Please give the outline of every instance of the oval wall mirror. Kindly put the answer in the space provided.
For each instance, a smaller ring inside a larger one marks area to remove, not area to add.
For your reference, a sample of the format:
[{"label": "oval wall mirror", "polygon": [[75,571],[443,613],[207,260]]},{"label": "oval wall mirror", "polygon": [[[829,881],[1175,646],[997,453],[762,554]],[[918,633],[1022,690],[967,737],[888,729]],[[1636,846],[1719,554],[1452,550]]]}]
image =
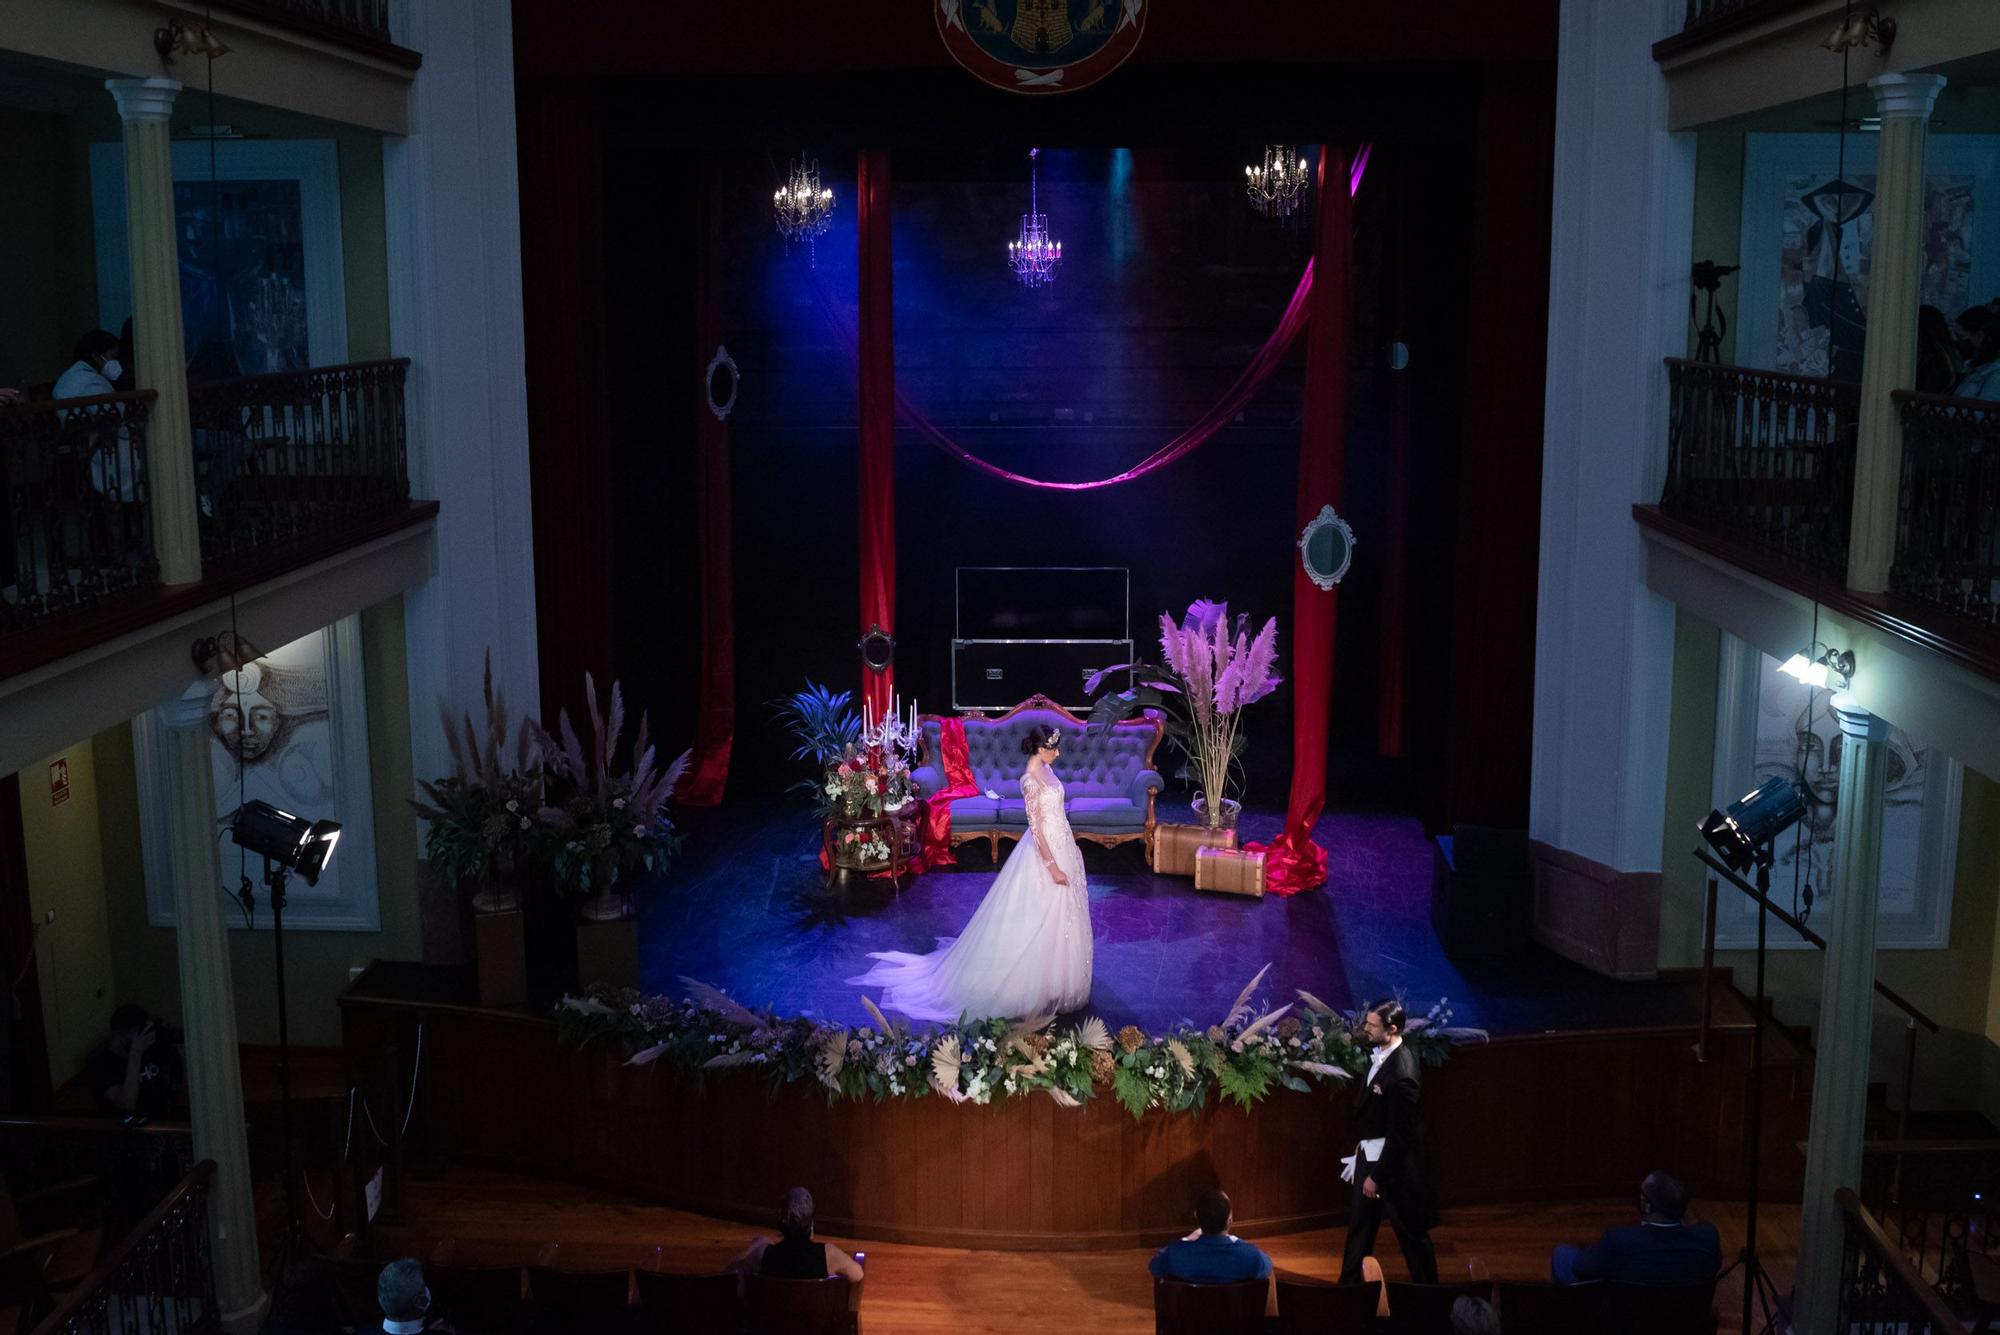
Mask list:
[{"label": "oval wall mirror", "polygon": [[865,666],[878,673],[887,671],[893,663],[895,643],[894,637],[878,625],[874,625],[857,643]]},{"label": "oval wall mirror", "polygon": [[1355,539],[1350,525],[1328,505],[1306,525],[1298,542],[1303,567],[1309,579],[1322,590],[1331,591],[1342,579],[1350,567]]},{"label": "oval wall mirror", "polygon": [[727,420],[736,401],[740,380],[738,365],[723,346],[719,345],[705,371],[706,391],[709,410],[720,420]]}]

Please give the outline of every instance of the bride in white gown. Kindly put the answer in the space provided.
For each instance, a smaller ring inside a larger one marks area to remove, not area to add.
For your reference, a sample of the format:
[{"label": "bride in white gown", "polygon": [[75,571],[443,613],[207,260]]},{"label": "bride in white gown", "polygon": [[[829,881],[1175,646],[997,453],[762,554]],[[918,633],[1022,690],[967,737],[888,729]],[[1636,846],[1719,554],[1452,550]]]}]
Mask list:
[{"label": "bride in white gown", "polygon": [[1093,948],[1084,865],[1064,810],[1064,788],[1050,766],[1060,753],[1060,730],[1040,725],[1024,739],[1023,749],[1030,757],[1020,783],[1028,825],[981,904],[957,938],[939,938],[936,951],[926,955],[892,952],[870,953],[876,965],[849,983],[884,988],[880,1005],[919,1020],[951,1022],[958,1019],[1019,1018],[1077,1010],[1090,1000]]}]

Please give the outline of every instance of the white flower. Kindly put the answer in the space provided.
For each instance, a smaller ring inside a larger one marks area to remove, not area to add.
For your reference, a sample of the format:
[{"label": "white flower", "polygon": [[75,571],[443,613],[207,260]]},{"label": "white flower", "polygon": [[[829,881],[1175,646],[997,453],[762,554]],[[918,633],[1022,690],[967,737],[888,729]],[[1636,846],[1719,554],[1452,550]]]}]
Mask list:
[{"label": "white flower", "polygon": [[626,805],[626,799],[622,797],[613,799],[612,806],[614,810],[623,810]]},{"label": "white flower", "polygon": [[914,1067],[918,1064],[918,1060],[915,1055],[905,1056],[904,1063],[905,1067]]},{"label": "white flower", "polygon": [[520,828],[524,830],[531,828],[532,822],[530,818],[523,815],[520,819]]},{"label": "white flower", "polygon": [[633,828],[633,833],[634,837],[643,838],[646,833],[645,827],[642,825],[635,824]]},{"label": "white flower", "polygon": [[511,813],[519,812],[519,804],[518,800],[510,800],[506,804],[506,810]]}]

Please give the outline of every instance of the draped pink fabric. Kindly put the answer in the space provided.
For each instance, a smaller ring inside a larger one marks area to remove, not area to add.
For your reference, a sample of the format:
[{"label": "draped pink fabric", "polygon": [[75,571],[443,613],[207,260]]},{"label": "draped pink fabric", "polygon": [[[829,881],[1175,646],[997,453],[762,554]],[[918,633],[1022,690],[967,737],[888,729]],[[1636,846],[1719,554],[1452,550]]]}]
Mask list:
[{"label": "draped pink fabric", "polygon": [[[1308,344],[1295,517],[1300,530],[1326,506],[1341,502],[1348,403],[1346,373],[1351,337],[1351,200],[1349,194],[1322,190],[1315,259],[1318,278],[1312,296],[1313,331]],[[1338,592],[1320,590],[1293,559],[1292,687],[1294,692],[1293,767],[1285,830],[1266,851],[1266,892],[1287,895],[1322,884],[1326,878],[1326,853],[1310,836],[1325,804],[1327,746]],[[1321,155],[1322,183],[1341,162],[1339,151],[1328,146]]]},{"label": "draped pink fabric", "polygon": [[[967,466],[1003,482],[1042,490],[1089,491],[1131,482],[1190,454],[1227,426],[1252,399],[1279,364],[1310,315],[1315,265],[1309,261],[1274,330],[1246,367],[1218,401],[1185,430],[1132,467],[1105,478],[1070,482],[1039,479],[1016,473],[973,454],[923,414],[899,389],[894,392],[894,403],[906,421],[929,442]],[[850,356],[867,365],[866,339],[858,339],[811,267],[804,269],[808,287],[831,331]],[[1347,170],[1348,198],[1359,188],[1371,154],[1371,146],[1363,145]],[[867,222],[863,218],[864,293],[866,289]],[[1341,200],[1341,213],[1344,218],[1352,213]]]},{"label": "draped pink fabric", "polygon": [[[890,164],[887,150],[871,149],[860,153],[857,176],[859,296],[857,355],[859,371],[859,422],[860,634],[877,627],[893,634],[895,619],[895,559],[894,433],[897,402],[894,363]],[[878,717],[888,712],[894,681],[893,664],[882,672],[863,666],[861,695]]]}]

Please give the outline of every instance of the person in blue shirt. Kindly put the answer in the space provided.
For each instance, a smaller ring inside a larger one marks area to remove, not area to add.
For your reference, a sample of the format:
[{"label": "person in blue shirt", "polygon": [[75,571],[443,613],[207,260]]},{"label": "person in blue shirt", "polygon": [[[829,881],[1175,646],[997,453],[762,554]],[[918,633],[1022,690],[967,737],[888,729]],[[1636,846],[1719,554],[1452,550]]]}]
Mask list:
[{"label": "person in blue shirt", "polygon": [[1700,1287],[1713,1285],[1721,1264],[1719,1234],[1714,1223],[1684,1223],[1687,1196],[1683,1185],[1666,1172],[1657,1171],[1648,1175],[1640,1188],[1640,1223],[1607,1229],[1596,1243],[1585,1250],[1566,1243],[1555,1247],[1550,1276],[1558,1284],[1603,1281],[1660,1287]]},{"label": "person in blue shirt", "polygon": [[1271,1277],[1273,1263],[1263,1251],[1228,1232],[1234,1217],[1229,1197],[1217,1187],[1202,1192],[1195,1205],[1199,1230],[1160,1249],[1148,1264],[1154,1277],[1192,1283],[1231,1283]]}]

